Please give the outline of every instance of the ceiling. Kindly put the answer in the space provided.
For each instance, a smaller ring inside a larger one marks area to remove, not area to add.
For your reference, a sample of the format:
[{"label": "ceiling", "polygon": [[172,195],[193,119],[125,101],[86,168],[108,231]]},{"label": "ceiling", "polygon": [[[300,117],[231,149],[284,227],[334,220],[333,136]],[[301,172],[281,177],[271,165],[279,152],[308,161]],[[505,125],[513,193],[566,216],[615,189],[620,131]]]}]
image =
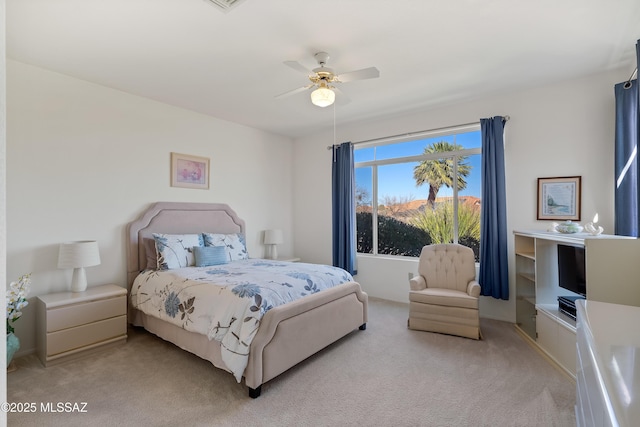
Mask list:
[{"label": "ceiling", "polygon": [[321,50],[330,53],[329,64],[338,74],[373,66],[380,70],[380,78],[343,83],[339,88],[351,101],[337,104],[334,111],[339,124],[388,116],[481,97],[487,94],[527,88],[623,67],[631,74],[635,67],[635,43],[640,37],[640,1],[636,0],[397,0],[244,0],[226,12],[206,0],[6,0],[7,57],[134,94],[263,130],[295,138],[332,127],[334,107],[321,108],[311,104],[308,91],[277,100],[275,96],[310,83],[305,75],[282,63],[291,59],[310,69],[318,66],[312,55]]}]

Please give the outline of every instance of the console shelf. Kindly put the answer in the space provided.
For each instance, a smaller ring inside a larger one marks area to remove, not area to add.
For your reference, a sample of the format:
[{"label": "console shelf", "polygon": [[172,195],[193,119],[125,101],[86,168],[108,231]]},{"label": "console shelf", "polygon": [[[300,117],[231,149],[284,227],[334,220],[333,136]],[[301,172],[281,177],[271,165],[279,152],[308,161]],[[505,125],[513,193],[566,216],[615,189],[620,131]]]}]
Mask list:
[{"label": "console shelf", "polygon": [[640,240],[631,237],[606,235],[594,236],[585,233],[565,234],[537,231],[514,231],[515,254],[516,306],[516,327],[565,371],[575,378],[576,372],[576,320],[558,311],[558,296],[577,296],[577,294],[558,286],[558,243],[585,248],[585,271],[587,295],[588,300],[630,305],[640,306],[640,290],[636,283],[640,275]]}]

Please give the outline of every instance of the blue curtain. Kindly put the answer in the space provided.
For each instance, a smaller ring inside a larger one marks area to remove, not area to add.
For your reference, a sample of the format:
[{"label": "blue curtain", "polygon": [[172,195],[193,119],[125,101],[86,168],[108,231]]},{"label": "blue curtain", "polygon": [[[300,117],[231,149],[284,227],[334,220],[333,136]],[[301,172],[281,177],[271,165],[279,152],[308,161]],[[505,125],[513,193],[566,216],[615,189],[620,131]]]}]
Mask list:
[{"label": "blue curtain", "polygon": [[[640,113],[638,108],[640,93],[637,79],[614,85],[616,107],[615,138],[615,214],[615,234],[638,237],[640,225],[639,207],[638,203],[640,199],[638,180],[640,175],[637,153],[639,142]],[[636,45],[638,65],[640,65],[640,39]]]},{"label": "blue curtain", "polygon": [[509,300],[508,256],[507,245],[508,237],[507,232],[504,147],[504,129],[505,119],[499,116],[480,120],[482,140],[482,197],[481,220],[480,260],[479,282],[481,286],[481,294],[499,299]]},{"label": "blue curtain", "polygon": [[332,184],[332,192],[333,248],[333,265],[345,269],[353,275],[357,273],[355,266],[356,257],[355,236],[355,180],[353,147],[350,142],[346,142],[333,147]]}]

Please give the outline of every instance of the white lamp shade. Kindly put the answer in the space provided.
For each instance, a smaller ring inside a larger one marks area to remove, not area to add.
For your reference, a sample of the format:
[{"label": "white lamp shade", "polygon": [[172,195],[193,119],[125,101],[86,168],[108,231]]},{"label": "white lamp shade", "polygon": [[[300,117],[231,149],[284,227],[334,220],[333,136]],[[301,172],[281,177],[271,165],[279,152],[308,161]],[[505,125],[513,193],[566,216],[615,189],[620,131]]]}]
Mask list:
[{"label": "white lamp shade", "polygon": [[335,93],[330,89],[326,87],[320,87],[311,93],[311,99],[313,104],[320,107],[325,107],[333,104],[335,100]]},{"label": "white lamp shade", "polygon": [[74,241],[60,244],[59,251],[58,268],[75,268],[99,265],[101,261],[100,258],[98,245],[96,241]]},{"label": "white lamp shade", "polygon": [[283,242],[283,231],[280,229],[273,229],[271,230],[266,230],[264,236],[264,244],[272,244],[270,245],[278,244],[282,244]]}]

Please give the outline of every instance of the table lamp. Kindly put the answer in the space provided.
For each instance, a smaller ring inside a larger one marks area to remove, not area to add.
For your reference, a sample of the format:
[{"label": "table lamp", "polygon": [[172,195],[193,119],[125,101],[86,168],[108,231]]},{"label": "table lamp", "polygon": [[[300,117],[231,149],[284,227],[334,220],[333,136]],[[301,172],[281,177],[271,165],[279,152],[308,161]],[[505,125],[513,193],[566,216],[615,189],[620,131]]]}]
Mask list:
[{"label": "table lamp", "polygon": [[100,265],[100,259],[98,245],[96,241],[76,241],[72,242],[61,243],[59,249],[58,268],[74,268],[71,284],[71,292],[81,292],[86,290],[87,286],[86,274],[84,268],[85,267]]},{"label": "table lamp", "polygon": [[270,246],[269,257],[271,259],[277,259],[278,256],[277,251],[277,245],[283,243],[283,231],[280,229],[274,229],[270,230],[266,230],[264,236],[264,244]]}]

